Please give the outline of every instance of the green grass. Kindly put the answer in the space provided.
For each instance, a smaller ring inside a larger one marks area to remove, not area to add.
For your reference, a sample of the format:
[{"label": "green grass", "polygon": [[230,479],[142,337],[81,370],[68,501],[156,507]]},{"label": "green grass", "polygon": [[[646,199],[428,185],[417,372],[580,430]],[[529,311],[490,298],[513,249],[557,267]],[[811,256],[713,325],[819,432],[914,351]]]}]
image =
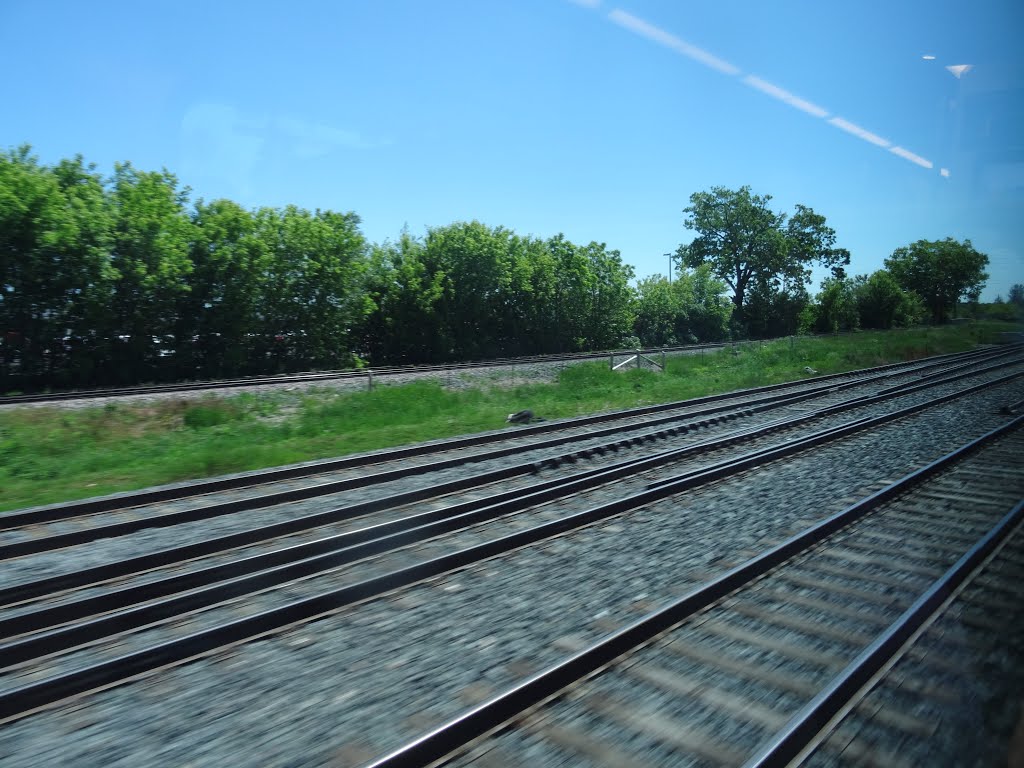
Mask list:
[{"label": "green grass", "polygon": [[980,323],[969,326],[743,344],[714,353],[669,358],[665,374],[636,370],[612,373],[606,363],[581,364],[563,369],[557,383],[503,387],[490,383],[474,389],[448,390],[438,383],[422,382],[355,393],[339,393],[326,389],[297,394],[248,394],[192,400],[167,400],[144,405],[111,404],[87,409],[17,408],[0,411],[0,511],[56,502],[159,484],[370,450],[400,444],[504,427],[504,415],[526,407],[549,419],[677,400],[807,377],[805,365],[825,374],[968,349],[1014,327],[1006,324]]}]

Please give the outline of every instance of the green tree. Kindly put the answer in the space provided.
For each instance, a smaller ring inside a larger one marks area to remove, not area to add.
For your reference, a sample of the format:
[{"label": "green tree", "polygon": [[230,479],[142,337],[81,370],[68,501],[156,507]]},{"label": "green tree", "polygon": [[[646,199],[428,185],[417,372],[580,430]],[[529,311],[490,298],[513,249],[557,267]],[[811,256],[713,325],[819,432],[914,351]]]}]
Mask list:
[{"label": "green tree", "polygon": [[522,271],[518,281],[519,288],[518,299],[522,320],[518,337],[523,345],[517,349],[519,353],[551,353],[560,351],[556,320],[556,296],[558,292],[558,267],[555,257],[544,240],[529,237],[518,239],[518,269]]},{"label": "green tree", "polygon": [[364,283],[367,266],[367,244],[358,226],[360,221],[356,214],[317,210],[313,212],[288,205],[285,209],[261,209],[255,213],[256,232],[266,253],[266,279],[259,312],[262,328],[258,353],[275,358],[280,369],[345,366],[352,362],[351,352],[358,328],[374,307]]},{"label": "green tree", "polygon": [[254,353],[259,346],[256,336],[260,331],[260,313],[268,288],[266,280],[270,260],[266,243],[259,236],[253,215],[232,201],[218,200],[208,203],[201,200],[196,203],[192,218],[194,234],[189,253],[193,269],[187,277],[189,291],[178,294],[179,305],[175,330],[175,371],[179,377],[201,376],[205,377],[226,376],[260,372],[262,361]]},{"label": "green tree", "polygon": [[63,320],[69,335],[64,346],[66,360],[63,370],[67,378],[53,383],[79,385],[103,382],[106,377],[104,346],[99,330],[110,326],[116,271],[111,264],[111,250],[113,242],[114,219],[102,178],[93,164],[85,165],[81,156],[62,160],[52,169],[67,203],[71,227],[65,232],[64,251],[64,264],[68,271],[64,277],[64,293],[69,299],[65,304],[66,311]]},{"label": "green tree", "polygon": [[663,275],[657,274],[639,281],[636,287],[634,333],[647,347],[721,340],[727,336],[732,304],[724,295],[725,284],[711,275],[709,266],[705,265],[694,270],[683,270],[671,284]]},{"label": "green tree", "polygon": [[423,242],[404,229],[397,242],[386,241],[371,248],[367,267],[366,288],[373,307],[360,326],[358,352],[376,364],[437,362],[444,359],[446,330],[442,329],[437,304],[444,290],[444,272],[431,268],[427,261]]},{"label": "green tree", "polygon": [[848,278],[832,277],[824,280],[814,302],[801,316],[801,330],[823,333],[835,333],[857,329],[859,320],[855,287],[855,280]]},{"label": "green tree", "polygon": [[[228,200],[189,204],[189,193],[169,171],[144,172],[125,162],[105,181],[79,158],[43,167],[25,147],[0,156],[0,377],[29,386],[132,383],[155,378],[231,375],[349,364],[357,352],[378,361],[412,362],[620,346],[633,330],[632,268],[602,242],[577,245],[559,235],[546,241],[471,221],[433,228],[420,240],[404,232],[398,242],[369,247],[355,214],[295,208],[247,210]],[[675,315],[674,334],[719,333],[723,321],[722,284],[705,268],[681,276],[670,291],[684,309]]]},{"label": "green tree", "polygon": [[360,330],[360,345],[374,361],[427,362],[615,346],[631,331],[631,268],[621,262],[621,255],[601,244],[575,245],[560,235],[545,241],[474,221],[431,228],[423,241],[403,232],[399,240],[372,248],[367,284],[375,309]]},{"label": "green tree", "polygon": [[112,326],[105,329],[117,378],[126,381],[138,381],[154,374],[165,351],[174,345],[175,314],[180,294],[189,291],[188,276],[192,269],[190,247],[195,234],[187,209],[189,189],[178,189],[177,178],[165,170],[160,172],[141,172],[127,163],[116,164],[110,192],[114,222],[111,266],[116,270],[113,300]]},{"label": "green tree", "polygon": [[667,278],[658,273],[638,281],[636,288],[636,304],[634,310],[634,333],[644,346],[654,346],[673,345],[678,343],[676,336],[676,324],[683,312],[677,296]]},{"label": "green tree", "polygon": [[798,205],[792,217],[769,209],[771,195],[753,195],[748,186],[736,190],[713,186],[710,192],[698,192],[691,195],[684,222],[686,227],[697,232],[697,237],[677,250],[676,259],[691,268],[709,263],[715,276],[724,281],[732,292],[735,319],[741,326],[748,321],[746,297],[749,291],[756,289],[765,297],[784,289],[788,295],[795,284],[804,285],[810,281],[810,268],[814,263],[826,266],[841,275],[843,266],[849,263],[849,252],[835,246],[835,231],[825,224],[825,218],[806,206]]},{"label": "green tree", "polygon": [[504,306],[512,280],[510,249],[513,233],[502,227],[492,228],[478,221],[456,223],[429,229],[425,241],[425,258],[429,271],[440,278],[443,289],[436,302],[446,349],[446,359],[477,359],[492,356],[499,352],[503,335]]},{"label": "green tree", "polygon": [[961,298],[976,302],[988,276],[984,270],[988,263],[988,256],[975,250],[969,239],[961,242],[948,238],[941,241],[920,240],[908,246],[896,249],[885,262],[886,267],[903,289],[917,293],[925,303],[933,322],[940,323],[953,313]]},{"label": "green tree", "polygon": [[109,264],[111,221],[100,177],[78,157],[51,167],[41,166],[27,145],[0,155],[0,335],[1,375],[34,385],[69,385],[75,372],[89,382],[95,371],[95,330],[109,306],[110,282],[114,275]]},{"label": "green tree", "polygon": [[[544,350],[605,348],[618,345],[631,331],[631,267],[622,263],[620,254],[598,242],[578,247],[559,235],[546,243],[518,236],[503,227],[492,228],[474,220],[429,229],[422,256],[427,279],[442,289],[432,304],[437,320],[438,337],[442,342],[441,359],[467,359]],[[534,338],[536,346],[525,343]]]},{"label": "green tree", "polygon": [[632,291],[629,282],[634,276],[633,268],[623,263],[619,250],[609,250],[604,243],[592,242],[582,248],[592,274],[590,304],[585,329],[586,348],[595,350],[606,349],[620,346],[625,338],[630,335],[633,323],[631,299]]},{"label": "green tree", "polygon": [[688,308],[687,333],[679,338],[690,338],[703,342],[719,341],[727,338],[734,304],[725,296],[726,288],[725,282],[713,276],[710,265],[703,265],[692,270],[681,272],[677,290],[684,290],[684,303]]},{"label": "green tree", "polygon": [[811,303],[811,298],[802,281],[759,281],[752,287],[748,299],[747,323],[732,322],[733,335],[748,335],[755,338],[770,338],[791,335],[797,333],[801,326],[801,319]]},{"label": "green tree", "polygon": [[862,328],[887,329],[899,326],[904,327],[921,321],[924,309],[920,299],[916,294],[903,290],[888,270],[879,270],[868,276],[862,275],[855,278],[854,287],[857,309]]},{"label": "green tree", "polygon": [[1019,306],[1024,306],[1024,284],[1017,283],[1011,286],[1008,296],[1009,303],[1018,305]]},{"label": "green tree", "polygon": [[591,268],[590,261],[583,249],[574,244],[560,233],[546,241],[546,246],[554,262],[555,274],[555,291],[551,308],[553,336],[556,341],[553,352],[580,351],[589,348],[588,330],[589,306],[596,287],[597,276]]}]

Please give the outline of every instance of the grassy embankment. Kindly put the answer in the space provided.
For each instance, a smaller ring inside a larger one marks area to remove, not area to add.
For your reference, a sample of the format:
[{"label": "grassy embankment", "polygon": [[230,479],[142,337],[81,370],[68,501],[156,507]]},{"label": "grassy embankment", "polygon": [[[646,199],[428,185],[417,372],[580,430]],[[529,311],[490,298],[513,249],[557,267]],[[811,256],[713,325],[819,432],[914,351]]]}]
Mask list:
[{"label": "grassy embankment", "polygon": [[184,480],[284,464],[502,427],[506,413],[528,407],[548,419],[688,398],[807,377],[804,365],[825,374],[967,349],[993,339],[998,332],[1015,328],[1007,324],[983,323],[968,326],[746,344],[711,354],[669,358],[665,375],[647,371],[609,372],[607,362],[566,367],[555,384],[500,386],[500,380],[471,389],[448,390],[438,383],[420,382],[366,392],[340,393],[325,389],[296,393],[244,394],[195,400],[167,400],[141,405],[113,404],[76,410],[29,408],[0,410],[0,511]]}]

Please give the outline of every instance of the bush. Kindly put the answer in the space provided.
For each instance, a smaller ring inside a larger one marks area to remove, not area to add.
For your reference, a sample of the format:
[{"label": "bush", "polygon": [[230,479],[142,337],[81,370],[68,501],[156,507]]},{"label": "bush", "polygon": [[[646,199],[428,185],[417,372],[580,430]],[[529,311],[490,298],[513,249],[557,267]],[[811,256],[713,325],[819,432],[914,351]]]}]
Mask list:
[{"label": "bush", "polygon": [[869,276],[858,276],[855,280],[854,292],[860,323],[863,328],[888,329],[895,327],[905,327],[919,323],[925,317],[925,307],[919,296],[912,292],[904,291],[889,272],[885,270],[879,270]]},{"label": "bush", "polygon": [[183,423],[188,427],[197,429],[213,427],[236,420],[241,416],[240,411],[228,402],[210,402],[188,406],[183,414]]}]

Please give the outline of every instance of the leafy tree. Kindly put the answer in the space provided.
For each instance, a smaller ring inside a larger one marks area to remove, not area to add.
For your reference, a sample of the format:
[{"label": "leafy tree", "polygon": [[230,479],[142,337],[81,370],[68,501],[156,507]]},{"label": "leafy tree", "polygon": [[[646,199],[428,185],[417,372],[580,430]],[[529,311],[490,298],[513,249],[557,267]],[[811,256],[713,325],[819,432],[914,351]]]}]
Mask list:
[{"label": "leafy tree", "polygon": [[801,317],[802,330],[810,330],[821,333],[833,333],[857,329],[859,319],[857,308],[855,281],[848,278],[831,277],[824,280],[815,301]]},{"label": "leafy tree", "polygon": [[[444,272],[444,290],[436,305],[449,340],[448,357],[465,359],[524,351],[519,342],[521,331],[543,336],[550,332],[569,348],[597,349],[617,346],[630,331],[632,323],[630,311],[632,268],[622,263],[620,253],[595,242],[579,247],[559,236],[548,242],[547,252],[532,240],[520,238],[502,227],[492,229],[478,222],[454,224],[429,230],[426,240],[425,257],[432,269]],[[526,310],[533,301],[542,303],[534,311]],[[550,302],[545,310],[542,302]]]},{"label": "leafy tree", "polygon": [[260,303],[262,354],[271,356],[282,369],[333,367],[352,363],[351,348],[358,327],[374,307],[364,288],[367,244],[358,227],[360,219],[356,214],[317,210],[313,212],[288,205],[285,209],[260,209],[255,215],[256,231],[266,251],[266,287]]},{"label": "leafy tree", "polygon": [[441,320],[441,331],[445,340],[445,357],[449,359],[476,359],[496,355],[501,347],[500,339],[504,334],[503,323],[504,307],[512,283],[510,245],[514,234],[501,227],[493,228],[473,220],[429,229],[426,237],[424,258],[431,273],[440,277],[442,291],[435,304]]},{"label": "leafy tree", "polygon": [[922,302],[916,294],[902,290],[893,276],[887,270],[879,270],[868,276],[862,275],[855,278],[854,287],[857,310],[860,320],[860,325],[865,328],[889,329],[893,327],[914,325],[922,319],[924,310]]},{"label": "leafy tree", "polygon": [[590,317],[589,304],[596,290],[595,283],[597,277],[592,270],[586,253],[560,233],[545,242],[554,264],[555,278],[553,301],[551,308],[553,338],[557,340],[553,351],[579,351],[589,348],[588,318]]},{"label": "leafy tree", "polygon": [[94,332],[109,304],[110,281],[113,276],[109,263],[111,219],[103,195],[102,182],[92,167],[84,166],[80,156],[51,168],[40,165],[27,145],[0,155],[0,334],[0,358],[5,376],[17,375],[21,381],[68,385],[74,369],[88,380],[92,376]]},{"label": "leafy tree", "polygon": [[776,281],[766,282],[760,281],[754,285],[749,294],[749,309],[747,315],[748,319],[745,325],[735,322],[731,323],[734,337],[750,336],[754,338],[768,338],[791,335],[800,331],[802,315],[811,304],[811,299],[802,281]]},{"label": "leafy tree", "polygon": [[638,281],[636,288],[636,296],[634,332],[644,346],[673,345],[677,343],[676,330],[677,320],[685,318],[678,297],[673,290],[672,285],[664,275],[656,274]]},{"label": "leafy tree", "polygon": [[269,287],[266,280],[270,260],[267,245],[259,236],[252,214],[230,200],[218,200],[208,203],[199,200],[191,217],[195,229],[189,252],[193,269],[186,279],[190,290],[178,294],[179,306],[175,331],[175,368],[177,376],[227,376],[259,371],[261,362],[256,356],[258,345],[257,334],[261,331],[259,314]]},{"label": "leafy tree", "polygon": [[581,248],[593,276],[590,281],[591,291],[589,309],[585,329],[586,349],[607,349],[620,346],[625,338],[630,335],[633,322],[631,302],[632,292],[629,282],[634,276],[634,268],[623,263],[618,250],[608,250],[604,243],[592,242]]},{"label": "leafy tree", "polygon": [[112,322],[105,335],[117,378],[128,382],[151,377],[164,351],[174,344],[175,313],[178,297],[189,290],[187,278],[192,269],[189,251],[196,232],[186,209],[189,192],[187,188],[179,190],[177,178],[168,172],[142,172],[127,164],[116,164],[110,192],[114,221],[111,265],[115,271]]},{"label": "leafy tree", "polygon": [[644,345],[656,346],[719,340],[727,336],[732,303],[723,296],[725,284],[711,275],[709,267],[705,265],[694,270],[681,272],[673,283],[657,274],[639,281],[636,290],[634,333]]},{"label": "leafy tree", "polygon": [[[0,154],[0,373],[4,386],[93,385],[175,377],[235,375],[347,364],[359,353],[376,361],[412,362],[620,346],[633,330],[632,268],[602,242],[577,245],[559,235],[546,241],[471,221],[430,229],[422,240],[403,232],[398,242],[369,247],[355,214],[295,208],[247,210],[228,200],[189,204],[189,193],[169,171],[147,172],[120,163],[106,181],[78,158],[43,167],[25,147]],[[674,335],[721,334],[729,311],[721,296],[723,285],[706,267],[682,275],[669,289],[679,308],[671,322]]]},{"label": "leafy tree", "polygon": [[771,195],[752,195],[748,186],[736,190],[713,186],[710,192],[698,192],[691,195],[684,225],[699,234],[693,241],[678,248],[676,258],[680,263],[692,267],[709,264],[715,276],[724,281],[730,288],[735,309],[734,318],[740,326],[748,322],[747,294],[756,288],[764,298],[783,289],[789,295],[795,286],[810,282],[810,266],[817,263],[830,268],[838,274],[849,261],[849,252],[835,246],[835,231],[825,224],[825,218],[804,205],[798,205],[792,217],[769,209]]},{"label": "leafy tree", "polygon": [[[786,242],[788,249],[787,257],[791,264],[805,265],[802,274],[803,284],[810,281],[809,271],[805,266],[817,263],[829,268],[836,279],[842,279],[846,276],[844,267],[850,264],[850,255],[848,250],[835,247],[836,235],[834,230],[826,225],[826,218],[807,207],[797,203],[796,211],[789,219],[786,225]],[[783,273],[786,277],[793,281],[801,279],[801,270],[790,268]]]},{"label": "leafy tree", "polygon": [[886,267],[903,289],[916,292],[924,301],[933,322],[941,323],[953,312],[961,298],[976,301],[988,277],[984,269],[988,262],[988,256],[974,249],[970,241],[959,242],[951,238],[940,241],[920,240],[908,246],[896,249],[885,262]]},{"label": "leafy tree", "polygon": [[724,282],[713,275],[710,265],[704,265],[692,270],[681,272],[677,290],[684,291],[684,304],[689,306],[688,331],[686,337],[705,342],[718,341],[727,338],[733,307],[732,302],[725,296],[726,286]]},{"label": "leafy tree", "polygon": [[374,307],[360,326],[358,351],[375,363],[433,362],[445,359],[446,330],[442,329],[437,304],[444,290],[445,273],[428,265],[423,242],[404,230],[397,242],[386,241],[371,248],[367,268],[366,289]]},{"label": "leafy tree", "polygon": [[1004,322],[1019,322],[1024,321],[1024,308],[1020,305],[999,300],[987,304],[979,304],[977,308],[977,317],[980,318]]},{"label": "leafy tree", "polygon": [[559,351],[557,328],[555,324],[556,314],[556,297],[559,286],[558,266],[555,258],[545,241],[538,238],[519,238],[517,246],[519,254],[516,263],[521,274],[518,280],[517,307],[513,310],[520,314],[520,323],[516,335],[518,341],[517,353],[551,353]]},{"label": "leafy tree", "polygon": [[1018,305],[1019,306],[1024,306],[1024,284],[1017,283],[1011,286],[1008,297],[1009,303]]},{"label": "leafy tree", "polygon": [[69,383],[98,383],[104,380],[103,342],[98,331],[109,326],[116,273],[111,263],[114,220],[102,179],[92,163],[86,167],[80,155],[70,160],[61,160],[52,170],[66,201],[70,226],[65,233],[63,266],[67,270],[64,275],[65,313],[62,319],[68,334],[63,347],[66,357],[64,368]]},{"label": "leafy tree", "polygon": [[544,241],[473,221],[432,228],[423,241],[404,232],[397,243],[388,242],[372,248],[367,286],[376,308],[360,330],[361,345],[374,361],[427,362],[619,345],[631,329],[631,268],[622,264],[619,254],[598,243],[578,247],[560,235]]},{"label": "leafy tree", "polygon": [[999,294],[990,305],[977,305],[978,315],[987,319],[1009,322],[1024,322],[1024,284],[1017,283],[1011,287],[1006,301]]}]

